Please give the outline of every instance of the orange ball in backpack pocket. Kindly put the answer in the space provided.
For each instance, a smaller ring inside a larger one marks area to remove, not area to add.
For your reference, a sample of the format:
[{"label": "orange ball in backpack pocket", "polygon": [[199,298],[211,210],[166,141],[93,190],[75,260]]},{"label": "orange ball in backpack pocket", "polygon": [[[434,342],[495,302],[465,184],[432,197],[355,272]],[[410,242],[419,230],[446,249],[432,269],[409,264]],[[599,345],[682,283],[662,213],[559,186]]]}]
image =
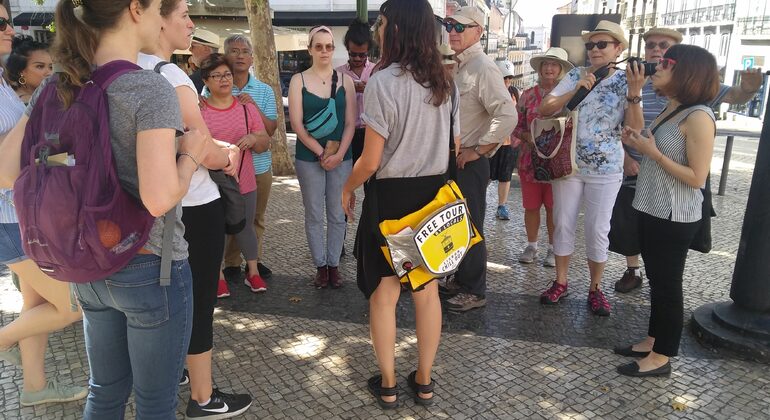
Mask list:
[{"label": "orange ball in backpack pocket", "polygon": [[113,222],[108,220],[98,220],[96,224],[99,235],[100,240],[102,245],[106,248],[112,248],[120,243],[121,237],[121,230],[119,226]]}]

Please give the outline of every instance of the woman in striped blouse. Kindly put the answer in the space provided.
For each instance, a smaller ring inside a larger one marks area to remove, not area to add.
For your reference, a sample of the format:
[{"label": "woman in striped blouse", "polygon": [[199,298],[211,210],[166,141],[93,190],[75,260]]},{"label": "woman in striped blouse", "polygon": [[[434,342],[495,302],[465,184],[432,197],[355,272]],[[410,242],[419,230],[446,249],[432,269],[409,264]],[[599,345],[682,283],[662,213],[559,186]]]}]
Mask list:
[{"label": "woman in striped blouse", "polygon": [[615,353],[642,359],[616,368],[620,374],[630,376],[668,376],[671,372],[670,357],[677,356],[683,324],[683,276],[688,249],[700,226],[703,196],[701,190],[709,173],[714,144],[715,126],[713,112],[707,105],[719,92],[719,76],[715,58],[705,49],[688,45],[677,45],[670,48],[658,64],[652,79],[653,88],[669,100],[667,107],[650,126],[652,134],[628,128],[623,129],[622,142],[643,154],[633,206],[640,214],[641,250],[650,284],[651,312],[647,338],[631,346],[615,348]]}]

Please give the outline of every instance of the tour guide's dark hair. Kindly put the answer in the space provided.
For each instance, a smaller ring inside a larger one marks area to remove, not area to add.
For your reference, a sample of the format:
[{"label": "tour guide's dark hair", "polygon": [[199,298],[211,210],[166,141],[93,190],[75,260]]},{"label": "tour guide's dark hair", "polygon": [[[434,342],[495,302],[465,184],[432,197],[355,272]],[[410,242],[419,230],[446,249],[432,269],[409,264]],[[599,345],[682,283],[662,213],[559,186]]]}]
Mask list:
[{"label": "tour guide's dark hair", "polygon": [[372,35],[369,24],[358,19],[355,19],[349,26],[344,38],[344,44],[347,49],[349,49],[349,43],[351,42],[357,45],[367,45],[371,47],[373,43]]},{"label": "tour guide's dark hair", "polygon": [[719,71],[714,56],[707,50],[697,46],[682,44],[677,44],[668,49],[664,57],[676,60],[669,83],[661,89],[665,96],[674,98],[684,105],[688,106],[698,104],[710,103],[718,94],[720,87]]},{"label": "tour guide's dark hair", "polygon": [[227,67],[232,74],[232,68],[226,59],[224,54],[216,53],[212,53],[208,58],[203,61],[200,65],[201,76],[203,80],[207,80],[212,72],[217,68],[223,65]]},{"label": "tour guide's dark hair", "polygon": [[16,35],[13,40],[13,45],[11,54],[7,57],[6,67],[11,85],[15,88],[19,87],[18,81],[20,80],[22,71],[25,70],[28,64],[28,59],[31,53],[37,51],[48,51],[48,45],[44,43],[35,40],[30,36]]},{"label": "tour guide's dark hair", "polygon": [[[82,13],[80,19],[76,16],[74,4],[71,0],[60,0],[56,8],[55,17],[56,35],[51,50],[53,61],[59,64],[62,69],[57,87],[58,94],[65,107],[69,107],[74,100],[74,88],[79,87],[89,80],[91,75],[95,52],[99,43],[99,32],[116,27],[123,14],[128,10],[132,0],[84,0],[80,7]],[[152,0],[138,0],[141,8],[146,9],[151,5]]]},{"label": "tour guide's dark hair", "polygon": [[451,82],[447,71],[441,62],[442,57],[438,49],[435,19],[432,8],[427,0],[388,0],[380,7],[380,13],[388,19],[381,45],[382,55],[379,67],[383,70],[394,63],[399,63],[404,71],[410,72],[417,83],[431,90],[433,105],[438,106],[446,102],[450,97]]}]

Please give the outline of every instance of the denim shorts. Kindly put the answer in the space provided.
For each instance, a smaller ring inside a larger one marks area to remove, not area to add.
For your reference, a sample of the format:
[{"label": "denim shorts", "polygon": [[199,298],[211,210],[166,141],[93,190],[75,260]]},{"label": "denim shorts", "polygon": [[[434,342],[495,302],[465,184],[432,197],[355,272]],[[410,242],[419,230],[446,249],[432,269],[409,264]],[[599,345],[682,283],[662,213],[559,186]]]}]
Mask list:
[{"label": "denim shorts", "polygon": [[0,226],[0,264],[8,265],[20,262],[26,260],[27,258],[22,249],[19,225],[16,223],[2,223]]}]

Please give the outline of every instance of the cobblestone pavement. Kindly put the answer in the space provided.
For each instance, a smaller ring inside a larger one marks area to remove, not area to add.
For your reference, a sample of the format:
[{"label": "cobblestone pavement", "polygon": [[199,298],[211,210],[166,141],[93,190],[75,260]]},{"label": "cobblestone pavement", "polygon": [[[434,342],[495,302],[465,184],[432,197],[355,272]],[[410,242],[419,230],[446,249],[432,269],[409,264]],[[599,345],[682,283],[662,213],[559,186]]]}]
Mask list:
[{"label": "cobblestone pavement", "polygon": [[[355,260],[349,255],[342,259],[341,270],[347,281],[344,289],[318,291],[309,286],[314,270],[304,236],[302,207],[296,178],[276,178],[269,204],[265,262],[275,273],[266,295],[251,294],[240,281],[231,284],[232,297],[222,301],[215,315],[214,379],[223,390],[252,393],[256,401],[244,417],[249,419],[350,418],[538,418],[561,419],[598,418],[770,418],[770,366],[737,360],[701,347],[687,329],[671,378],[640,380],[618,376],[613,368],[627,360],[611,353],[612,346],[631,342],[645,334],[650,290],[646,287],[625,295],[616,295],[611,286],[624,270],[623,258],[613,254],[607,266],[604,289],[614,308],[609,318],[592,317],[586,306],[588,275],[580,242],[570,274],[572,295],[557,307],[541,307],[537,296],[555,276],[553,269],[516,263],[516,257],[525,244],[519,188],[515,176],[510,196],[511,222],[495,221],[493,204],[488,207],[486,227],[489,252],[488,307],[463,315],[445,313],[443,335],[434,375],[437,385],[437,405],[427,409],[415,405],[404,391],[401,395],[402,406],[394,412],[381,412],[366,390],[365,380],[376,371],[367,324],[367,304],[354,284]],[[737,140],[726,197],[715,197],[714,249],[708,256],[691,252],[685,276],[685,317],[702,304],[729,299],[729,289],[753,165],[752,140]],[[80,323],[51,335],[46,369],[65,383],[87,384],[88,372]],[[0,374],[0,418],[80,418],[82,402],[20,408],[21,372],[3,364]],[[406,293],[398,306],[397,368],[402,391],[408,390],[404,376],[413,369],[417,357],[413,309]],[[5,270],[0,272],[0,314],[4,325],[17,315],[21,304]],[[714,191],[718,185],[724,139],[719,139],[712,168]],[[190,390],[181,387],[178,417],[182,418]],[[488,189],[487,203],[496,204],[496,185]],[[354,230],[348,230],[347,249],[352,249]],[[133,404],[128,405],[129,418],[133,418]]]}]

